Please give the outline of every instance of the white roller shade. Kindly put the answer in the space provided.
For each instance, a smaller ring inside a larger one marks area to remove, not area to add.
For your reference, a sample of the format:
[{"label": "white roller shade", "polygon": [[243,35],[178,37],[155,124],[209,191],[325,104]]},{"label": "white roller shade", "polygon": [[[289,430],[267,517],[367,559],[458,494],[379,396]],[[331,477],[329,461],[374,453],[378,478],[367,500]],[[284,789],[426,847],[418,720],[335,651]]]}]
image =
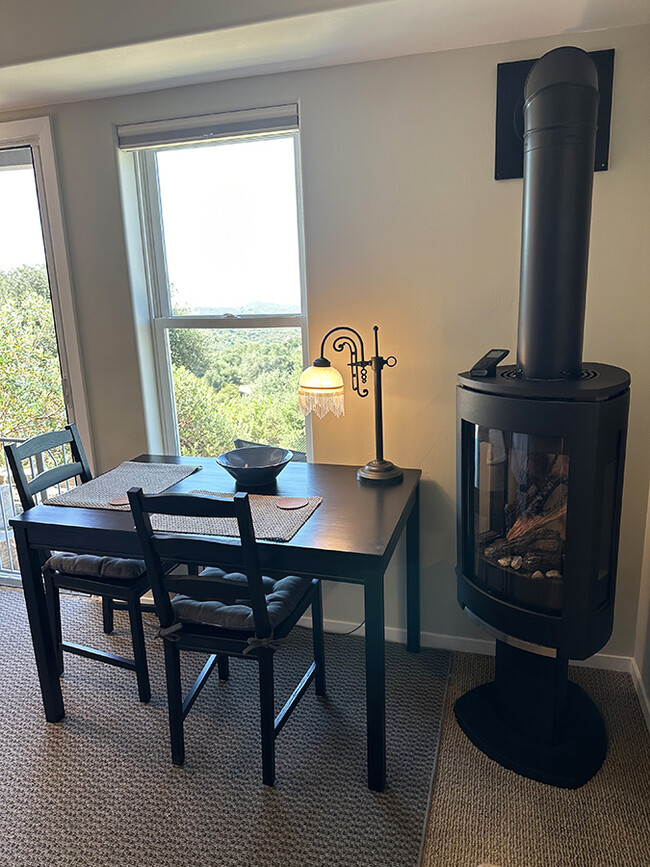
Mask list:
[{"label": "white roller shade", "polygon": [[122,150],[137,150],[158,148],[186,143],[199,143],[242,135],[261,135],[298,129],[298,104],[290,104],[254,109],[240,110],[215,114],[162,120],[122,125],[117,127],[118,145]]}]

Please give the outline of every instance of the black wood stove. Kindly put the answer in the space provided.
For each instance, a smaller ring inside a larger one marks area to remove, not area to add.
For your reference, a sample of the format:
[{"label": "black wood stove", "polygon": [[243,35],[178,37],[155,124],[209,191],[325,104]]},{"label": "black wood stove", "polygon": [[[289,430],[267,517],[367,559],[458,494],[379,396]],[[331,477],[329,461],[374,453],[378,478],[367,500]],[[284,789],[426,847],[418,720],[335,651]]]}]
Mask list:
[{"label": "black wood stove", "polygon": [[524,776],[571,789],[584,784],[601,766],[608,744],[600,712],[582,689],[568,681],[568,659],[585,659],[603,647],[612,629],[630,378],[625,370],[602,364],[582,363],[585,301],[598,94],[597,71],[585,51],[568,47],[549,52],[532,67],[525,86],[524,190],[517,365],[498,365],[508,351],[492,350],[471,369],[458,375],[458,598],[467,615],[497,639],[495,680],[463,695],[455,705],[456,718],[467,735],[486,755]]}]

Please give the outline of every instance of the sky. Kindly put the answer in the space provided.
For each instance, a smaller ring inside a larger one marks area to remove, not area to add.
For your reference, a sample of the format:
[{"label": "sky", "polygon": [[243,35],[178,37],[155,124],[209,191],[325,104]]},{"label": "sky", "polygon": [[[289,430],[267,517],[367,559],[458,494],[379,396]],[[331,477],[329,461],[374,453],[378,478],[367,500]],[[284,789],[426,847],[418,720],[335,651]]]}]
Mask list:
[{"label": "sky", "polygon": [[161,151],[157,157],[169,280],[180,303],[191,308],[231,308],[235,313],[258,302],[277,305],[279,312],[300,312],[300,268],[293,136],[283,136]]},{"label": "sky", "polygon": [[23,265],[37,265],[45,263],[45,258],[33,168],[0,170],[0,270],[5,271]]}]

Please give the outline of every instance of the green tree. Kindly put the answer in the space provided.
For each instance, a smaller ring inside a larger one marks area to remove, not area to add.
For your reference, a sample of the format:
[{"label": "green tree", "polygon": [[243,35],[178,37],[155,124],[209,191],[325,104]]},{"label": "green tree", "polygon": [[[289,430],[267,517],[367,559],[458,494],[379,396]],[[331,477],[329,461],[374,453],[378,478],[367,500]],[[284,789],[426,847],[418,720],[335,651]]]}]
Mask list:
[{"label": "green tree", "polygon": [[[209,363],[201,365],[207,369],[202,378],[198,364],[185,365],[186,374],[191,372],[213,391],[199,390],[211,414],[218,408],[218,429],[222,432],[209,440],[222,452],[231,449],[234,437],[305,451],[304,420],[298,409],[297,394],[298,381],[302,368],[302,348],[300,335],[294,329],[218,329],[204,334],[211,343]],[[196,453],[197,433],[201,426],[200,418],[191,420],[188,413],[192,406],[199,416],[203,409],[200,400],[190,405],[184,396],[177,394],[176,401],[183,404],[182,411],[178,411],[179,434],[184,454]],[[188,329],[187,357],[191,360],[205,351],[205,342],[194,345],[196,329]],[[182,387],[189,390],[191,381],[185,373]],[[198,384],[192,383],[192,394],[198,393]]]},{"label": "green tree", "polygon": [[0,272],[0,292],[14,297],[19,300],[26,293],[35,293],[50,302],[50,290],[47,272],[45,265],[23,265],[6,272]]},{"label": "green tree", "polygon": [[22,438],[63,427],[67,420],[61,385],[61,376],[48,281],[45,266],[23,266],[7,272],[0,272],[0,436]]},{"label": "green tree", "polygon": [[213,349],[210,333],[204,329],[184,328],[182,329],[169,329],[169,341],[172,363],[179,367],[184,367],[198,377],[203,377],[213,362]]},{"label": "green tree", "polygon": [[270,395],[254,395],[241,397],[233,401],[229,401],[221,406],[224,424],[240,438],[301,451],[305,451],[305,436],[304,421],[297,408],[295,394],[286,394],[281,397]]},{"label": "green tree", "polygon": [[216,393],[208,384],[185,367],[172,365],[172,370],[181,455],[196,455],[215,456],[232,448]]}]

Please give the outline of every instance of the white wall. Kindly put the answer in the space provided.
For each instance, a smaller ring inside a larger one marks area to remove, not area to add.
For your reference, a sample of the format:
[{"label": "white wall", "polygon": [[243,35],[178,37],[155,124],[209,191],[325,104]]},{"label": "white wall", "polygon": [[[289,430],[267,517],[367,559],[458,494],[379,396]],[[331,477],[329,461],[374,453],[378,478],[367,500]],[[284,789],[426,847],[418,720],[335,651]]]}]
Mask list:
[{"label": "white wall", "polygon": [[[647,337],[650,332],[649,254],[650,166],[648,159],[650,84],[649,26],[515,43],[239,80],[52,107],[71,260],[98,468],[104,469],[147,448],[119,190],[113,124],[300,100],[307,274],[312,355],[326,329],[350,323],[370,339],[372,324],[379,324],[382,352],[396,355],[400,363],[385,375],[385,452],[398,465],[422,467],[422,623],[427,632],[480,637],[459,610],[455,598],[455,375],[494,345],[515,349],[522,181],[493,181],[496,64],[533,57],[560,44],[576,44],[588,50],[616,48],[610,170],[595,176],[585,359],[619,365],[632,371],[633,390],[614,636],[606,651],[629,656],[633,654],[645,526],[650,459],[646,443],[650,415]],[[372,407],[352,395],[343,418],[314,422],[315,459],[343,463],[365,462],[373,453]],[[326,617],[353,622],[362,618],[361,600],[352,587],[333,587],[326,594]],[[387,589],[387,625],[402,627],[401,570],[394,568]],[[0,119],[26,115],[13,111]]]}]

